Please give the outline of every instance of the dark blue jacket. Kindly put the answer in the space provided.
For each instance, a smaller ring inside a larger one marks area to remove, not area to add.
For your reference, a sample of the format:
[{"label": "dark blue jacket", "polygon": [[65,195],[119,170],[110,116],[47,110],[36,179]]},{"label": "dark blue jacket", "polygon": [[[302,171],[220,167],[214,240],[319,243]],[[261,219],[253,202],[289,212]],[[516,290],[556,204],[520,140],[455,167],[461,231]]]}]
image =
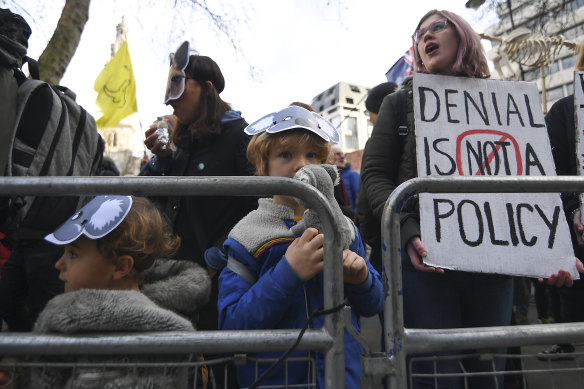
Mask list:
[{"label": "dark blue jacket", "polygon": [[359,185],[359,173],[351,169],[351,165],[347,163],[344,168],[340,171],[340,175],[341,175],[346,187],[349,200],[354,212],[357,212],[357,197]]}]

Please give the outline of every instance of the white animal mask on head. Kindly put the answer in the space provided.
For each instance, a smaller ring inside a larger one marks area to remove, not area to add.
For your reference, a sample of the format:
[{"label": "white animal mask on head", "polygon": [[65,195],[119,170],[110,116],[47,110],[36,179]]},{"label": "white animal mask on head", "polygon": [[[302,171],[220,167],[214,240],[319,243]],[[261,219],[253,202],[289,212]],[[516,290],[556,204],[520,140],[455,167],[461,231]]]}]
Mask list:
[{"label": "white animal mask on head", "polygon": [[247,126],[244,130],[247,135],[255,135],[263,132],[276,133],[293,129],[304,129],[312,132],[328,142],[339,143],[340,137],[338,130],[327,120],[318,114],[298,106],[289,106],[277,112],[269,114]]},{"label": "white animal mask on head", "polygon": [[115,229],[124,219],[130,210],[132,203],[132,196],[106,195],[101,195],[94,198],[72,216],[56,230],[44,238],[49,242],[58,245],[65,245],[72,242],[83,234],[90,239],[94,240],[105,236]]}]

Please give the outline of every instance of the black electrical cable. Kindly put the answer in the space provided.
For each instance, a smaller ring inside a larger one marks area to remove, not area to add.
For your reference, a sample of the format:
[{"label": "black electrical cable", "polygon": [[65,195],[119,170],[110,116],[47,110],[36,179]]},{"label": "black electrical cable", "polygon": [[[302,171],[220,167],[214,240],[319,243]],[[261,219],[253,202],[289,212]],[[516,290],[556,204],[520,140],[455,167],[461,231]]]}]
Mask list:
[{"label": "black electrical cable", "polygon": [[344,308],[345,301],[337,306],[327,310],[321,308],[311,313],[310,317],[309,317],[301,330],[297,339],[295,343],[267,370],[248,388],[251,389],[255,389],[279,366],[295,349],[299,344],[305,332],[308,328],[313,319],[317,317],[317,316],[326,315],[336,312]]}]

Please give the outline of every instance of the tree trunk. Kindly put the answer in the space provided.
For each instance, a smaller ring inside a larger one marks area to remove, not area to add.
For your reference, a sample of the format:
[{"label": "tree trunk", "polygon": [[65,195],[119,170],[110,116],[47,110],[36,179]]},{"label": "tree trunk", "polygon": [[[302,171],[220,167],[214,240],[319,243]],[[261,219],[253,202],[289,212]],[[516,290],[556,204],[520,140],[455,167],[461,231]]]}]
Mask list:
[{"label": "tree trunk", "polygon": [[45,81],[52,84],[58,84],[63,76],[78,46],[84,28],[89,16],[89,10],[90,0],[66,0],[66,2],[54,33],[38,61],[39,67],[40,78]]}]

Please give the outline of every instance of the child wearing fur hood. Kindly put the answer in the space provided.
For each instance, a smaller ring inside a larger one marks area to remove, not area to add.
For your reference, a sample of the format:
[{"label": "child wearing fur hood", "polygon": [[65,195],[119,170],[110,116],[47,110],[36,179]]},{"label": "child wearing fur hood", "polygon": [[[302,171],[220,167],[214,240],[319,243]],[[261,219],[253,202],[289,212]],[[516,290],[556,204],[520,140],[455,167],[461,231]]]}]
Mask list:
[{"label": "child wearing fur hood", "polygon": [[[194,331],[192,321],[196,322],[197,309],[208,301],[211,283],[206,271],[194,262],[166,260],[178,247],[179,239],[172,235],[163,217],[148,199],[130,196],[97,196],[45,239],[53,244],[65,245],[65,252],[55,266],[60,272],[59,278],[65,282],[65,293],[52,299],[41,313],[34,327],[34,332],[43,334],[116,333],[163,331]],[[76,387],[91,387],[92,381],[100,387],[128,388],[163,387],[183,388],[187,386],[187,368],[152,367],[135,369],[116,366],[112,368],[83,368],[69,369],[57,368],[33,369],[30,379],[30,387],[39,388]],[[145,357],[129,357],[117,355],[66,358],[67,362],[115,363],[124,362],[186,362],[185,357],[168,355]],[[50,362],[55,362],[58,357],[51,357]]]}]

